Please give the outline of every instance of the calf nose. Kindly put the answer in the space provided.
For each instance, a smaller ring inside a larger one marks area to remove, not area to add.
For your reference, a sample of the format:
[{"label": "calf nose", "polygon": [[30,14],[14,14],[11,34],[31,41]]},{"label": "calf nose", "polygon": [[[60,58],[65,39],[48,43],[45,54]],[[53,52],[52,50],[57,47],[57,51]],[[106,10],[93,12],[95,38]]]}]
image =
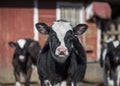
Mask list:
[{"label": "calf nose", "polygon": [[20,54],[19,59],[21,59],[21,60],[25,58],[25,56],[21,55]]},{"label": "calf nose", "polygon": [[68,49],[65,47],[58,47],[55,52],[56,55],[68,55]]},{"label": "calf nose", "polygon": [[68,50],[65,48],[58,48],[58,51],[62,53],[66,52]]}]

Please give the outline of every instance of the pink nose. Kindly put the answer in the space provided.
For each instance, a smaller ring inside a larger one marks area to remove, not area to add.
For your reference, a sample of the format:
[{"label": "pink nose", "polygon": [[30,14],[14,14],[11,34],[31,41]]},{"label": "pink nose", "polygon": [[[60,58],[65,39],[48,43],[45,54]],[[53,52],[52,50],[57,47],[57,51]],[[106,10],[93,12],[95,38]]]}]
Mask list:
[{"label": "pink nose", "polygon": [[58,51],[61,52],[66,52],[68,50],[65,48],[58,48]]}]

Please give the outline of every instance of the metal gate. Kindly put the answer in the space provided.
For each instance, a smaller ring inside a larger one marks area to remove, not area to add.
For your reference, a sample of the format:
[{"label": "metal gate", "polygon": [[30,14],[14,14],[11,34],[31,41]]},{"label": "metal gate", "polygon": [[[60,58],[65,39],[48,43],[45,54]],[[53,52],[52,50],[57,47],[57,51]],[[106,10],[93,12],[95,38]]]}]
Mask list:
[{"label": "metal gate", "polygon": [[120,40],[120,17],[118,18],[117,19],[113,21],[113,20],[108,23],[110,25],[108,30],[107,31],[103,31],[102,34],[102,41],[105,42],[110,38],[113,40]]}]

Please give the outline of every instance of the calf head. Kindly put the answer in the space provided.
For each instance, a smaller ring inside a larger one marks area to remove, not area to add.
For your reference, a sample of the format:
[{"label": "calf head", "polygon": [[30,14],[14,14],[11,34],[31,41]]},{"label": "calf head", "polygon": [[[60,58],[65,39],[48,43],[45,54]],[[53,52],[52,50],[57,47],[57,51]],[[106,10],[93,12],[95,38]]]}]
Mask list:
[{"label": "calf head", "polygon": [[26,60],[29,53],[27,51],[27,44],[26,40],[22,39],[19,39],[16,43],[12,42],[12,41],[8,43],[10,47],[15,47],[16,48],[14,53],[18,58],[21,62],[27,61]]},{"label": "calf head", "polygon": [[120,64],[120,41],[112,41],[107,44],[108,54],[110,58],[111,61],[115,63]]},{"label": "calf head", "polygon": [[86,30],[88,26],[85,24],[78,24],[77,26],[73,27],[72,26],[69,22],[65,21],[62,21],[60,20],[55,22],[51,25],[53,26],[49,26],[44,23],[37,23],[36,26],[37,30],[42,34],[47,34],[49,35],[48,40],[48,44],[53,58],[59,62],[63,62],[66,61],[66,60],[69,56],[74,46],[73,45],[73,39],[76,38],[76,35],[80,35],[84,33]]}]

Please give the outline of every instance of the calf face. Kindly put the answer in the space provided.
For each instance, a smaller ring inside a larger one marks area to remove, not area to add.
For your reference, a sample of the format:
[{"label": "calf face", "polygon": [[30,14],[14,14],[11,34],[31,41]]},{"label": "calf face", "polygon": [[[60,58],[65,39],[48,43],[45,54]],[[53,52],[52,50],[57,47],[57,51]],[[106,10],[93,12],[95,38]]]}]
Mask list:
[{"label": "calf face", "polygon": [[15,52],[13,53],[17,54],[17,56],[21,62],[25,61],[25,58],[26,60],[29,55],[32,59],[34,65],[38,64],[37,63],[38,54],[41,48],[38,41],[35,41],[31,39],[19,39],[16,43],[11,41],[10,43],[9,41],[9,46],[14,47],[15,48]]},{"label": "calf face", "polygon": [[22,73],[25,79],[25,86],[29,86],[31,74],[32,72],[32,64],[37,65],[37,62],[38,54],[40,50],[41,49],[39,44],[38,42],[31,39],[19,39],[16,43],[11,41],[10,43],[9,41],[9,46],[14,47],[15,49],[14,54],[13,52],[13,57],[12,62],[14,70],[14,74],[16,81],[16,86],[18,86],[18,85],[20,86],[20,78],[21,73]]},{"label": "calf face", "polygon": [[19,40],[15,43],[11,41],[10,43],[9,41],[9,46],[17,48],[15,50],[15,55],[16,53],[18,57],[21,62],[24,62],[27,58],[28,54],[29,54],[26,47],[27,47],[26,40],[22,39]]},{"label": "calf face", "polygon": [[49,38],[48,38],[50,49],[52,56],[55,60],[59,62],[63,62],[67,60],[66,59],[69,57],[71,50],[72,52],[73,46],[73,40],[75,39],[75,35],[79,35],[83,34],[86,30],[88,26],[85,24],[79,24],[75,27],[71,27],[73,26],[68,22],[64,21],[57,21],[53,23],[51,27],[50,27],[44,23],[38,23],[37,22],[36,27],[41,34],[49,34]]}]

